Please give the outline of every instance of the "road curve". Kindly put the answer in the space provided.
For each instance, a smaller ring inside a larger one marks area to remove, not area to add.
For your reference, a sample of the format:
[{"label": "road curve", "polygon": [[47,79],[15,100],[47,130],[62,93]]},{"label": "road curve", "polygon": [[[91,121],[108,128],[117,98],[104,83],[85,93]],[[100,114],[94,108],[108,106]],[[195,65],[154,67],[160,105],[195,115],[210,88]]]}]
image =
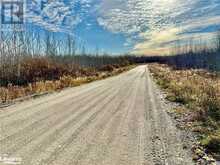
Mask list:
[{"label": "road curve", "polygon": [[184,149],[179,132],[166,112],[160,98],[155,91],[155,85],[152,81],[146,66],[139,66],[134,69],[114,77],[73,88],[66,89],[60,92],[39,98],[23,102],[0,110],[0,164],[44,165],[188,165],[193,164],[188,151]]}]

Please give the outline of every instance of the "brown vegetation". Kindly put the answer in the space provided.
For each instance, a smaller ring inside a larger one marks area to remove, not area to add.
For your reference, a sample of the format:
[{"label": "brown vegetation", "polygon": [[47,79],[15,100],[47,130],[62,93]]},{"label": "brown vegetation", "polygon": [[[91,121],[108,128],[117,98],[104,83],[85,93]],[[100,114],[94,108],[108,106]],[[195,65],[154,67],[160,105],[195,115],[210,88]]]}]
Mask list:
[{"label": "brown vegetation", "polygon": [[208,151],[216,155],[220,155],[220,93],[220,78],[217,74],[208,72],[204,70],[197,70],[193,69],[187,70],[177,70],[166,65],[158,64],[151,64],[150,69],[157,82],[160,86],[166,90],[167,94],[167,99],[171,101],[177,102],[185,105],[190,111],[190,122],[193,122],[192,129],[199,133],[200,140],[202,145],[206,147]]},{"label": "brown vegetation", "polygon": [[131,66],[127,66],[118,68],[116,68],[110,65],[105,67],[104,65],[103,68],[107,68],[111,66],[111,70],[98,70],[94,68],[78,68],[78,70],[71,71],[67,69],[64,65],[49,65],[48,61],[43,59],[37,59],[36,61],[28,60],[28,64],[33,64],[29,67],[25,65],[26,66],[25,73],[21,76],[25,78],[18,79],[24,81],[23,85],[17,85],[9,83],[5,86],[0,87],[0,103],[6,103],[18,98],[34,94],[38,94],[50,92],[60,90],[67,87],[71,87],[78,86],[82,84],[90,82],[101,79],[118,74],[127,70],[131,68]]}]

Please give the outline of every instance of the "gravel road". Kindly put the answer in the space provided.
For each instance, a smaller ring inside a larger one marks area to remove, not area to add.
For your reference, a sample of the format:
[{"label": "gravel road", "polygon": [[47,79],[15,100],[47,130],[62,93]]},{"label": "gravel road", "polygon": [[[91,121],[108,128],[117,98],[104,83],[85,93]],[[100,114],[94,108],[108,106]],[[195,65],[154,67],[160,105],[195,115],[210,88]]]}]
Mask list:
[{"label": "gravel road", "polygon": [[154,91],[156,87],[151,78],[147,66],[143,65],[114,77],[73,88],[66,89],[61,92],[22,102],[0,110],[0,164],[46,165],[188,165],[193,164],[188,150],[184,148],[181,139],[181,134],[167,113],[161,100],[159,95]]}]

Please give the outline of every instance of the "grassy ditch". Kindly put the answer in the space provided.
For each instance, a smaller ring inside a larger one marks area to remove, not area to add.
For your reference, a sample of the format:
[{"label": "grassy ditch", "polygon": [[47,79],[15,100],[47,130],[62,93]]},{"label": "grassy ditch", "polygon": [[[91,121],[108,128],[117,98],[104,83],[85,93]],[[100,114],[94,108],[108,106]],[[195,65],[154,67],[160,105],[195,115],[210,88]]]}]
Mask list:
[{"label": "grassy ditch", "polygon": [[201,145],[205,148],[208,153],[212,154],[215,158],[220,159],[220,77],[215,73],[211,73],[204,70],[197,70],[193,69],[183,70],[177,70],[166,65],[160,64],[150,64],[149,68],[157,83],[166,91],[168,100],[179,103],[185,106],[185,110],[181,110],[175,109],[176,113],[184,115],[186,113],[188,113],[187,118],[185,121],[186,123],[192,131],[197,132]]}]

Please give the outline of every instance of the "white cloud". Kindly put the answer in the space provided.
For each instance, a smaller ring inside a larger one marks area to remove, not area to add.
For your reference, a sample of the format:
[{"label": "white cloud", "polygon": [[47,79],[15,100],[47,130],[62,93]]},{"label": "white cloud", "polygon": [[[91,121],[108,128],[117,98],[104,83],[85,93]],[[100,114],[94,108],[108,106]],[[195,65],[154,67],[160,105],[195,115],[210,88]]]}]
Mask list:
[{"label": "white cloud", "polygon": [[210,38],[214,34],[210,31],[202,32],[201,29],[208,28],[211,26],[220,25],[220,4],[219,0],[141,0],[68,0],[70,1],[62,0],[51,0],[42,11],[41,0],[26,0],[32,2],[32,6],[27,7],[29,10],[27,16],[28,20],[34,23],[53,31],[73,31],[80,22],[87,21],[85,23],[88,27],[92,27],[92,23],[86,18],[94,17],[94,20],[97,20],[98,24],[108,30],[114,33],[122,33],[127,38],[123,46],[130,47],[133,45],[133,52],[138,53],[142,53],[168,51],[169,48],[172,47],[173,41],[180,40],[184,42],[191,37],[195,37],[199,38],[199,36],[205,37],[206,34]]},{"label": "white cloud", "polygon": [[61,32],[66,31],[72,32],[75,27],[88,15],[89,8],[91,7],[90,2],[91,4],[92,0],[71,0],[66,2],[65,0],[49,0],[51,1],[45,0],[27,0],[27,11],[26,18],[28,21],[33,23],[44,27],[48,30]]},{"label": "white cloud", "polygon": [[[172,41],[180,40],[184,41],[193,37],[197,37],[206,35],[210,37],[212,33],[209,32],[194,31],[202,28],[207,28],[214,25],[220,25],[220,2],[216,0],[209,0],[205,1],[195,0],[126,0],[128,1],[120,0],[111,0],[111,2],[107,1],[103,1],[100,5],[99,10],[99,16],[98,21],[100,25],[111,31],[115,33],[122,33],[126,35],[130,38],[135,38],[136,43],[134,46],[133,52],[138,53],[158,52],[161,53],[161,50],[168,52],[168,49],[172,46],[168,44],[173,42]],[[186,32],[194,32],[194,34],[189,34]],[[129,43],[125,43],[126,47],[130,42]],[[136,40],[137,36],[139,40]]]}]

